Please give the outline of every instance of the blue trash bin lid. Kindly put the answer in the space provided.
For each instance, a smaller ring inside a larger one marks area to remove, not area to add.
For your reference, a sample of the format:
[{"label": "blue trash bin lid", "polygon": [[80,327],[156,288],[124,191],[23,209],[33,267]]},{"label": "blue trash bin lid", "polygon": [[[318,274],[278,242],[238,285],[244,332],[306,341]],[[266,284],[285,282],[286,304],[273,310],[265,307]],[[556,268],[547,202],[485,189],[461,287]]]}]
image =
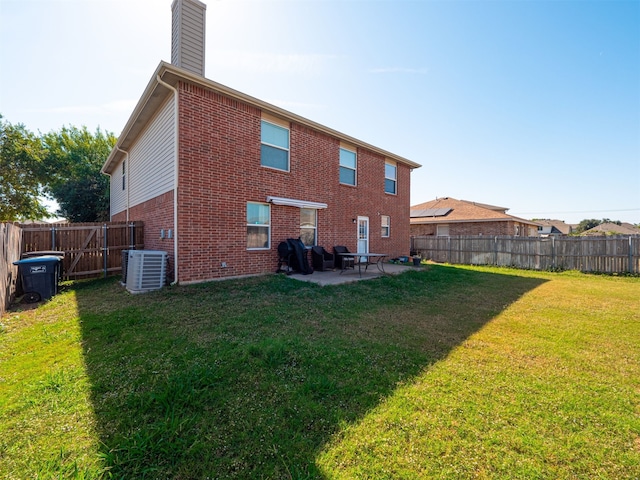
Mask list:
[{"label": "blue trash bin lid", "polygon": [[45,255],[43,256],[33,257],[27,258],[13,262],[14,265],[34,264],[43,263],[57,263],[62,261],[62,257],[51,255]]}]

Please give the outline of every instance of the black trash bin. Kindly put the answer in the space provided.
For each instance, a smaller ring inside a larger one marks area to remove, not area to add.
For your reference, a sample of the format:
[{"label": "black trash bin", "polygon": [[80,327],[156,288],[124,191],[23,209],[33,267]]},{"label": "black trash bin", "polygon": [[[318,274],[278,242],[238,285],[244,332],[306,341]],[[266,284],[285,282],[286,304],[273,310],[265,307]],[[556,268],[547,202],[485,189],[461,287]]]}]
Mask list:
[{"label": "black trash bin", "polygon": [[24,295],[23,300],[28,303],[33,303],[50,298],[57,293],[62,259],[58,256],[50,255],[33,257],[20,260],[12,263],[18,266],[20,279]]}]

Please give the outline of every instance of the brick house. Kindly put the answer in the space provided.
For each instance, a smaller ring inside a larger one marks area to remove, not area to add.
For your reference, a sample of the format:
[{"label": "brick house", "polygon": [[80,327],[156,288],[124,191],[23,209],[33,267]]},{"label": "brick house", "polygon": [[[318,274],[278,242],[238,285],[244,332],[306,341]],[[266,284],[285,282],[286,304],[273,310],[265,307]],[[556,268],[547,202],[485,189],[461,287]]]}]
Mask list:
[{"label": "brick house", "polygon": [[111,220],[143,220],[145,227],[145,248],[168,251],[172,280],[184,284],[222,278],[261,274],[277,270],[277,245],[288,238],[300,238],[308,245],[322,245],[330,251],[334,245],[345,245],[352,251],[387,253],[391,256],[407,255],[409,248],[410,171],[419,164],[212,81],[204,77],[204,43],[205,5],[196,0],[175,0],[173,4],[172,64],[160,62],[102,170],[110,176]]},{"label": "brick house", "polygon": [[539,224],[538,232],[541,237],[558,236],[569,235],[573,233],[573,231],[577,225],[567,224],[563,220],[541,219],[535,219],[535,222]]},{"label": "brick house", "polygon": [[523,219],[506,214],[507,208],[451,198],[452,197],[444,197],[410,207],[410,226],[411,236],[436,235],[440,236],[481,235],[527,236],[538,236],[538,223]]},{"label": "brick house", "polygon": [[608,222],[602,223],[592,228],[581,233],[580,236],[588,236],[623,235],[627,236],[632,235],[640,235],[640,228],[638,228],[632,224],[624,223],[619,225],[615,223]]}]

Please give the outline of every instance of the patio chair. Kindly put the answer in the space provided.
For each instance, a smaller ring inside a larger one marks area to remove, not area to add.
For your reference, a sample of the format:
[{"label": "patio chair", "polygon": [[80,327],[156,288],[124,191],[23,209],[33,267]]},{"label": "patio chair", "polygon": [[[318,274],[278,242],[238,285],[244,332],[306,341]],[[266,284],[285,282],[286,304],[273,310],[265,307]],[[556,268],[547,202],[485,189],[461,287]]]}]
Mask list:
[{"label": "patio chair", "polygon": [[311,250],[312,261],[313,269],[319,271],[332,270],[335,268],[334,255],[328,252],[321,246],[313,246]]},{"label": "patio chair", "polygon": [[352,253],[344,246],[334,246],[333,248],[335,256],[336,262],[336,266],[342,270],[349,268],[354,268],[355,264],[355,256],[341,255],[339,254],[345,254]]}]

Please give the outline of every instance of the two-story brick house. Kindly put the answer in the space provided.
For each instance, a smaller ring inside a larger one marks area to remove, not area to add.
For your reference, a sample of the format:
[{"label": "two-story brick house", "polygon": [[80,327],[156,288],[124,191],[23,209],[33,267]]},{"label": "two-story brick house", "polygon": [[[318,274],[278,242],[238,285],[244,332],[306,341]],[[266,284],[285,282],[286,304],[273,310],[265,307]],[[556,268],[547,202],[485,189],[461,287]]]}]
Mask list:
[{"label": "two-story brick house", "polygon": [[371,251],[397,256],[407,254],[409,249],[410,172],[418,164],[205,78],[204,73],[204,33],[205,5],[196,0],[175,0],[173,6],[172,65],[161,61],[102,169],[111,179],[111,220],[143,220],[145,227],[145,248],[168,251],[173,280],[182,283],[274,272],[277,264],[277,245],[285,239],[301,237],[307,245],[319,244],[330,250],[335,245],[345,245],[353,251]]}]

